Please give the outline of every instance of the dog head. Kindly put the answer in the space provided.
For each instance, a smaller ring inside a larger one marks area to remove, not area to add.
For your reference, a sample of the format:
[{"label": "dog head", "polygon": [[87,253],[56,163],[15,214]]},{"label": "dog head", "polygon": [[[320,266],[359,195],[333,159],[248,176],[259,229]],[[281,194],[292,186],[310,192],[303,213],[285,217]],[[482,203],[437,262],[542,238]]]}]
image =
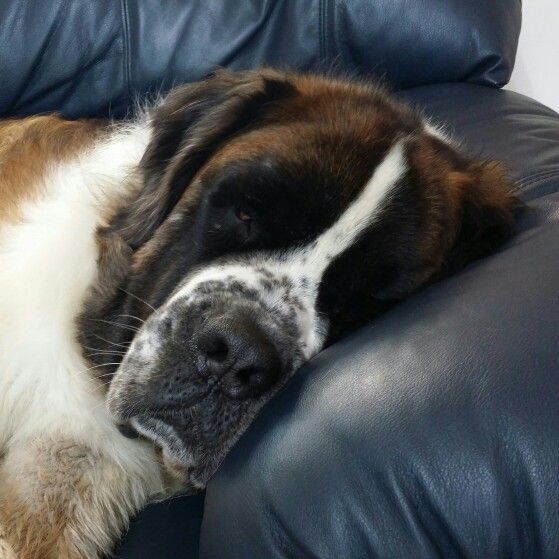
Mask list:
[{"label": "dog head", "polygon": [[228,451],[262,407],[304,363],[324,347],[429,282],[492,250],[512,233],[515,200],[498,165],[466,159],[415,112],[393,101],[379,88],[314,77],[266,70],[233,74],[222,72],[203,82],[175,89],[151,114],[152,137],[141,164],[144,180],[140,193],[121,209],[105,232],[107,238],[118,237],[132,252],[131,268],[123,276],[125,283],[100,308],[105,323],[102,337],[126,351],[112,381],[108,397],[113,416],[157,443],[170,464],[181,464],[190,490],[202,488]]}]

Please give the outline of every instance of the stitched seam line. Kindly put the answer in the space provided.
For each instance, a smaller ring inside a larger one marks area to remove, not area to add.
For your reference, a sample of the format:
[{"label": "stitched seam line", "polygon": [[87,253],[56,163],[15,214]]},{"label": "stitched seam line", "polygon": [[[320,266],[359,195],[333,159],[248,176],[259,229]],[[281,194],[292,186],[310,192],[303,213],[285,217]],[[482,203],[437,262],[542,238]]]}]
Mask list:
[{"label": "stitched seam line", "polygon": [[127,0],[121,0],[122,27],[123,39],[123,65],[126,93],[126,106],[129,107],[131,98],[131,69],[130,46],[130,36],[129,13]]},{"label": "stitched seam line", "polygon": [[325,16],[325,0],[320,0],[319,3],[319,51],[320,61],[323,62],[326,57],[325,32],[325,22],[324,24]]},{"label": "stitched seam line", "polygon": [[549,178],[559,174],[559,171],[556,169],[552,170],[548,170],[544,172],[537,173],[532,176],[525,178],[518,182],[518,186],[523,187],[528,186],[535,182]]},{"label": "stitched seam line", "polygon": [[333,2],[335,0],[321,0],[320,8],[321,18],[320,16],[321,24],[321,55],[323,63],[333,57],[333,50],[332,46],[333,42],[332,35],[332,27],[334,19],[332,13],[334,9]]},{"label": "stitched seam line", "polygon": [[523,186],[524,189],[529,188],[529,189],[533,189],[538,187],[545,183],[550,181],[550,179],[552,179],[559,178],[559,172],[554,173],[548,176],[539,178],[539,179],[532,182]]},{"label": "stitched seam line", "polygon": [[545,169],[547,170],[542,170],[537,172],[533,174],[523,176],[518,182],[521,183],[529,182],[542,176],[556,172],[556,169]]}]

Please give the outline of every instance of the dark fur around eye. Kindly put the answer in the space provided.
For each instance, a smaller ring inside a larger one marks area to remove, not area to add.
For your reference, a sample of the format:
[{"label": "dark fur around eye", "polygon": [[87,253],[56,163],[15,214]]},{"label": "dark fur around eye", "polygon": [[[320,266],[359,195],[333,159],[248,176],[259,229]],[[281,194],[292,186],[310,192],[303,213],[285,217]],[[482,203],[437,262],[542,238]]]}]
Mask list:
[{"label": "dark fur around eye", "polygon": [[215,240],[225,244],[231,249],[243,245],[252,238],[255,231],[253,215],[252,211],[241,206],[235,205],[224,206],[214,206],[208,214],[207,231]]},{"label": "dark fur around eye", "polygon": [[236,207],[235,210],[235,215],[239,221],[241,221],[247,223],[247,226],[253,220],[251,212],[247,211],[246,211],[240,207]]},{"label": "dark fur around eye", "polygon": [[237,206],[234,210],[235,217],[240,225],[244,228],[247,239],[250,238],[253,227],[253,218],[252,213],[249,209],[244,210],[242,206]]}]

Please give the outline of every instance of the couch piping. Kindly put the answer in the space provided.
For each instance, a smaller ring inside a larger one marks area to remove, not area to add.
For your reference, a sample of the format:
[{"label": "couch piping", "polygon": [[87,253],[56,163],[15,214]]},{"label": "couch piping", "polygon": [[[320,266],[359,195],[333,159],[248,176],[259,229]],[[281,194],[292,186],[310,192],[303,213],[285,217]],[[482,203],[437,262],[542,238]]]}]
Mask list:
[{"label": "couch piping", "polygon": [[334,0],[319,0],[319,51],[320,61],[324,63],[331,57],[331,39],[330,35],[332,2]]},{"label": "couch piping", "polygon": [[559,175],[559,169],[549,169],[551,170],[542,171],[534,174],[530,176],[524,177],[517,181],[518,187],[525,187],[530,186],[542,180],[546,180],[554,177]]},{"label": "couch piping", "polygon": [[123,67],[126,95],[126,105],[128,109],[132,95],[131,82],[131,68],[130,45],[130,36],[129,13],[128,4],[127,0],[121,0],[122,29],[123,39]]}]

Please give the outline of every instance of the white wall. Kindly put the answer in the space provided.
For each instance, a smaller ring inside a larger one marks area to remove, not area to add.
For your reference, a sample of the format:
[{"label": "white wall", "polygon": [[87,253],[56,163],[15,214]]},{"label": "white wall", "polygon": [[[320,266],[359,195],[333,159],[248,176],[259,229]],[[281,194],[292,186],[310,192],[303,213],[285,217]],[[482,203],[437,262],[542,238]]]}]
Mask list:
[{"label": "white wall", "polygon": [[511,80],[507,88],[527,95],[534,98],[559,112],[559,0],[523,0],[523,22],[515,68]]}]

